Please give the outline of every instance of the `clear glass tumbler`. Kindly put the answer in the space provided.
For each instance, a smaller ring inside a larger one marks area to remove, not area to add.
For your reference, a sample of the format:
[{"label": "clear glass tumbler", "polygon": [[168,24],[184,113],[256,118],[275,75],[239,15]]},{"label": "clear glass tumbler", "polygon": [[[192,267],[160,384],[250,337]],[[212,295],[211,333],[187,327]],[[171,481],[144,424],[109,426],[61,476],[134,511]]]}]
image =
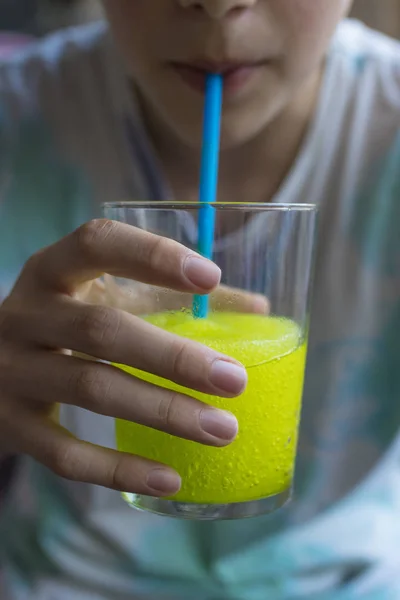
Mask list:
[{"label": "clear glass tumbler", "polygon": [[[173,498],[161,499],[125,493],[124,498],[131,506],[164,515],[190,519],[218,519],[241,518],[269,513],[281,507],[291,497],[306,357],[309,316],[309,302],[316,224],[316,209],[313,205],[257,204],[217,204],[211,206],[215,209],[215,224],[213,259],[222,271],[221,287],[210,296],[208,318],[196,319],[192,313],[193,297],[133,281],[107,277],[107,291],[113,304],[136,313],[153,324],[184,337],[196,340],[240,361],[248,371],[248,384],[244,393],[236,399],[225,399],[191,391],[153,375],[119,365],[133,375],[164,387],[180,391],[235,414],[239,423],[239,432],[235,442],[224,448],[208,447],[129,422],[116,420],[116,445],[119,450],[139,455],[170,465],[182,476],[182,488]],[[198,247],[197,235],[200,203],[154,203],[125,202],[105,204],[104,216],[175,240],[194,250]]]}]

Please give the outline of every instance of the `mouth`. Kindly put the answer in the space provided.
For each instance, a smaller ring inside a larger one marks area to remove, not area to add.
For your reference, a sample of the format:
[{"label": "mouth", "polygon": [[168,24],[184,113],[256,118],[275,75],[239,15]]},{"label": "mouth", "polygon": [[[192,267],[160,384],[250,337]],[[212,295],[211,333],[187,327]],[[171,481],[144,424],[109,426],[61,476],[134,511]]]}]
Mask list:
[{"label": "mouth", "polygon": [[268,64],[267,60],[252,62],[224,62],[202,61],[195,61],[191,63],[179,62],[171,62],[170,64],[173,69],[182,80],[193,89],[204,94],[207,73],[216,73],[222,75],[224,83],[224,93],[232,96],[243,90],[260,70]]}]

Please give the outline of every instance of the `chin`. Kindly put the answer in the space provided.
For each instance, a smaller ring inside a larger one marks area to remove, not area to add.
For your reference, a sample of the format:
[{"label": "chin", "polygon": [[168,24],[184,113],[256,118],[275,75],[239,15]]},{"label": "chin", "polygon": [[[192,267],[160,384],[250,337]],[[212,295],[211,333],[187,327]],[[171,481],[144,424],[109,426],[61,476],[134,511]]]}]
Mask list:
[{"label": "chin", "polygon": [[239,123],[238,122],[224,125],[221,132],[221,151],[232,150],[242,147],[257,137],[265,125],[260,121],[250,123],[247,122]]},{"label": "chin", "polygon": [[[227,118],[223,119],[221,130],[221,151],[227,151],[242,147],[257,137],[267,124],[261,117],[258,120],[253,113],[251,120],[248,118]],[[202,123],[198,121],[195,123],[179,123],[175,122],[175,126],[172,127],[174,135],[180,140],[183,145],[197,152],[201,151],[202,141]],[[170,128],[173,121],[170,119]]]},{"label": "chin", "polygon": [[223,120],[221,132],[221,150],[233,150],[242,147],[256,139],[260,134],[268,125],[270,119],[267,118],[265,114],[258,114],[255,112],[250,113],[246,112],[245,114],[230,117],[228,116]]}]

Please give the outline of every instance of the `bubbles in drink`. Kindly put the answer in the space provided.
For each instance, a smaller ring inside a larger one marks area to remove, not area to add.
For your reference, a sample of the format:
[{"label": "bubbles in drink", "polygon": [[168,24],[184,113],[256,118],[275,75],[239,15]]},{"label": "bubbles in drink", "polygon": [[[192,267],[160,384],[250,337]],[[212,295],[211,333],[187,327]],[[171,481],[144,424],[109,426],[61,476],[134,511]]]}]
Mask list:
[{"label": "bubbles in drink", "polygon": [[224,448],[211,448],[132,423],[118,421],[116,427],[118,449],[168,464],[177,470],[182,477],[182,489],[173,499],[180,502],[213,503],[225,503],[255,500],[277,494],[290,487],[295,456],[306,350],[306,345],[301,341],[297,325],[292,321],[267,316],[226,313],[213,313],[205,320],[194,320],[190,314],[177,312],[160,314],[149,317],[149,321],[168,330],[205,344],[242,362],[248,369],[248,387],[239,398],[223,399],[191,391],[151,375],[124,367],[126,371],[153,383],[191,395],[205,402],[234,413],[239,420],[239,434],[232,444]]}]

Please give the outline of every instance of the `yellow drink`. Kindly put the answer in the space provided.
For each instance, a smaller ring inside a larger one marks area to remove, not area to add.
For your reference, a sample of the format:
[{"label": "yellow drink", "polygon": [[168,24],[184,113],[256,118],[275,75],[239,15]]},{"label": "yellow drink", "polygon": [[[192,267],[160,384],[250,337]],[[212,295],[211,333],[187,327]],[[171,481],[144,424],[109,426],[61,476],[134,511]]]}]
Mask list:
[{"label": "yellow drink", "polygon": [[238,399],[224,399],[192,391],[155,376],[127,367],[120,367],[128,372],[155,384],[186,393],[207,403],[234,413],[239,421],[239,433],[235,441],[227,448],[211,448],[122,420],[116,420],[117,446],[119,450],[143,456],[170,465],[182,476],[182,488],[172,499],[181,502],[205,504],[221,504],[256,500],[281,493],[290,487],[293,475],[306,353],[306,342],[301,339],[298,326],[290,320],[256,315],[229,313],[213,313],[205,320],[194,320],[190,314],[177,312],[152,315],[147,320],[153,324],[179,335],[195,340],[242,362],[248,370],[248,387]]}]

